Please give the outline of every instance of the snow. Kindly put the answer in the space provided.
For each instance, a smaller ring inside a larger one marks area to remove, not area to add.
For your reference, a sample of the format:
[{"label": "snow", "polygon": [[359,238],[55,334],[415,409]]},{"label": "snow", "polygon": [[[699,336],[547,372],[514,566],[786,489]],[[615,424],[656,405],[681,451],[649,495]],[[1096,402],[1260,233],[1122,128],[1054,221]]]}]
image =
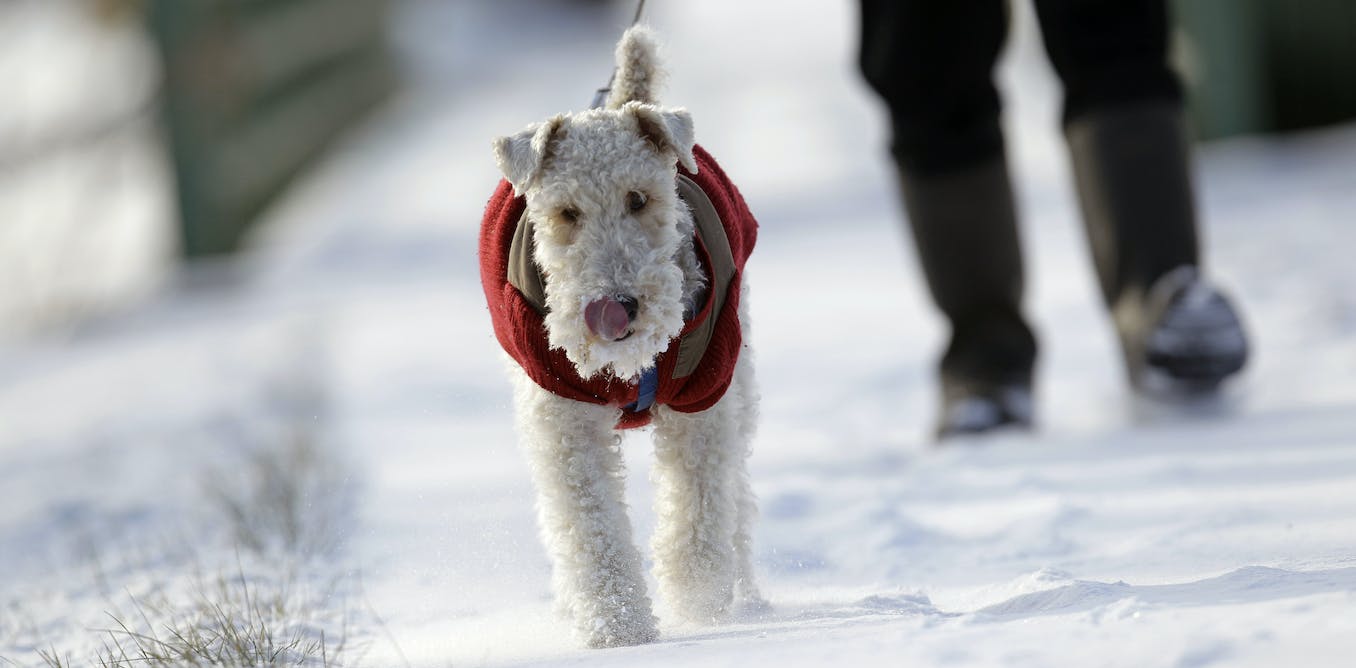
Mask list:
[{"label": "snow", "polygon": [[[410,91],[276,208],[255,252],[237,266],[198,269],[224,287],[179,289],[55,337],[4,343],[0,360],[0,657],[29,666],[46,647],[74,657],[94,657],[110,611],[154,595],[191,596],[196,571],[294,587],[309,606],[304,630],[346,619],[353,644],[345,665],[681,665],[1344,666],[1356,650],[1356,280],[1348,255],[1356,243],[1356,126],[1285,138],[1237,140],[1204,148],[1197,164],[1210,269],[1242,302],[1257,354],[1245,377],[1217,403],[1156,406],[1127,394],[1085,250],[1057,129],[1057,90],[1023,5],[1002,70],[1031,285],[1029,302],[1043,345],[1037,399],[1039,430],[934,447],[928,437],[935,404],[931,365],[943,337],[904,234],[884,152],[881,114],[853,71],[855,17],[849,4],[703,1],[649,4],[673,70],[666,99],[692,110],[699,136],[740,186],[763,227],[748,273],[763,405],[751,472],[763,515],[756,536],[759,575],[772,609],[708,627],[661,622],[661,643],[600,652],[579,649],[550,610],[548,562],[536,536],[527,470],[511,429],[509,390],[480,292],[475,257],[478,218],[496,178],[488,140],[587,99],[606,76],[613,40],[628,11],[537,3],[409,3],[398,29],[410,64]],[[303,480],[302,521],[328,527],[336,549],[295,556],[241,550],[210,489],[249,500],[249,467],[297,429],[316,441],[323,465]],[[645,433],[627,440],[629,502],[640,541],[653,526]],[[757,49],[738,36],[760,21]],[[521,25],[521,40],[489,38]]]}]

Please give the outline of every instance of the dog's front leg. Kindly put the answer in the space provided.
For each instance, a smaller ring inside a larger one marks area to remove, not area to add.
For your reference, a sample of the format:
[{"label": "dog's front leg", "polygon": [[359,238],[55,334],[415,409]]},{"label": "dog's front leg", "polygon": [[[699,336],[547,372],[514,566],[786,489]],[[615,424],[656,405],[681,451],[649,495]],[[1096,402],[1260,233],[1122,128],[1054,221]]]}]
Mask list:
[{"label": "dog's front leg", "polygon": [[618,409],[564,399],[544,390],[515,368],[517,423],[529,460],[538,496],[537,505],[539,528],[553,563],[553,582],[557,606],[568,615],[582,639],[593,648],[647,643],[658,637],[641,567],[641,557],[633,541],[625,504],[620,438],[613,428],[619,415]]},{"label": "dog's front leg", "polygon": [[679,615],[691,621],[710,622],[722,616],[730,608],[738,578],[745,576],[742,561],[747,546],[737,545],[737,540],[747,541],[747,529],[740,514],[752,511],[744,470],[747,445],[741,438],[730,395],[703,413],[690,414],[664,409],[655,411],[655,469],[657,525],[652,543],[656,573],[663,596]]}]

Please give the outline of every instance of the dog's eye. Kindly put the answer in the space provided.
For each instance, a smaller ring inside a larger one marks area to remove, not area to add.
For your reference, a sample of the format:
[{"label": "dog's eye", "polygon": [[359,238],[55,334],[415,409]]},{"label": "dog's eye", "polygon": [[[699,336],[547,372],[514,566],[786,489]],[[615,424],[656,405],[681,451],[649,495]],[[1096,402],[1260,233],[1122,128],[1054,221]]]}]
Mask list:
[{"label": "dog's eye", "polygon": [[559,210],[559,217],[570,224],[577,223],[580,215],[579,209],[572,207],[567,207]]},{"label": "dog's eye", "polygon": [[644,208],[647,202],[647,198],[643,193],[636,191],[630,191],[627,195],[627,206],[632,211],[638,211]]}]

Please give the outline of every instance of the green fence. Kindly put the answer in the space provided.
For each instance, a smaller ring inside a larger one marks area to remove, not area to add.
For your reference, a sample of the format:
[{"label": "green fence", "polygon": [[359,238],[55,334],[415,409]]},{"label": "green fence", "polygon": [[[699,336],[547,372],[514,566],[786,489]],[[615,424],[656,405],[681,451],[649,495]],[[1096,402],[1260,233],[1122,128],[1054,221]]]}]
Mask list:
[{"label": "green fence", "polygon": [[148,15],[165,67],[163,104],[177,184],[184,255],[191,257],[229,252],[237,248],[250,222],[344,130],[356,122],[393,88],[394,78],[386,42],[389,3],[385,0],[152,0]]},{"label": "green fence", "polygon": [[1173,8],[1181,30],[1180,59],[1189,91],[1191,114],[1200,136],[1207,139],[1247,133],[1285,131],[1319,126],[1356,119],[1356,0],[1173,0]]}]

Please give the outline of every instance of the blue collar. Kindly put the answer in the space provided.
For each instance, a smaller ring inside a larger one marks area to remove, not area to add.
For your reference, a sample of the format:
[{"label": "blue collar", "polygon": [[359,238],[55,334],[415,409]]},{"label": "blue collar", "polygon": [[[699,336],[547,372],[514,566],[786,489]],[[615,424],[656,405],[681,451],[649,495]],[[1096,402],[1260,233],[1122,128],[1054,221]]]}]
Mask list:
[{"label": "blue collar", "polygon": [[622,408],[628,412],[639,413],[649,409],[654,404],[658,387],[658,377],[657,368],[651,367],[643,372],[639,381],[637,401]]}]

